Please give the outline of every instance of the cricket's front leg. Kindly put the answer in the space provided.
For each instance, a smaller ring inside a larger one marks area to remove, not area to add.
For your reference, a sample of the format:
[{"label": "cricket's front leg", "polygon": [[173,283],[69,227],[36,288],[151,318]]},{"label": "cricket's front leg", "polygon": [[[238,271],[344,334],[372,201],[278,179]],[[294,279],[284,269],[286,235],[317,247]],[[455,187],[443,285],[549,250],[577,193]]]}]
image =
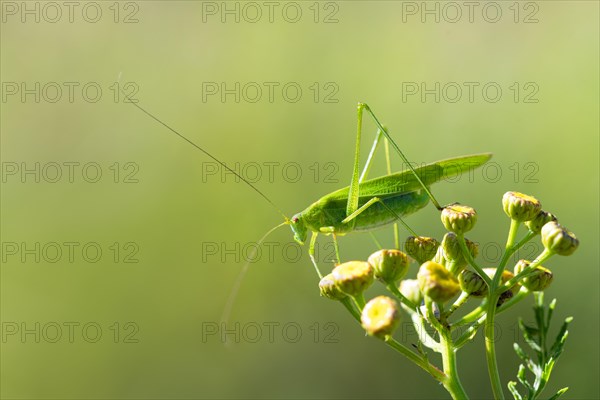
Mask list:
[{"label": "cricket's front leg", "polygon": [[337,239],[337,235],[335,231],[335,227],[333,226],[329,226],[327,227],[322,227],[321,226],[320,231],[325,234],[331,234],[332,236],[333,241],[336,254],[336,257],[337,265],[341,264],[341,260],[339,250],[339,245]]}]

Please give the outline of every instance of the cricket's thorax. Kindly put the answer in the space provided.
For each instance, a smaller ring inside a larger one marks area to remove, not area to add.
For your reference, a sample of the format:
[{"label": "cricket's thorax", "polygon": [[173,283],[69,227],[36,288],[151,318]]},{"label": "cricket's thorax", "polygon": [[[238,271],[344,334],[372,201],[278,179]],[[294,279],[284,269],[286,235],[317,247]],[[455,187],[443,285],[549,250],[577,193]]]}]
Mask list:
[{"label": "cricket's thorax", "polygon": [[[380,203],[374,203],[352,221],[346,224],[342,224],[342,220],[346,218],[346,211],[347,199],[325,197],[314,203],[301,213],[304,224],[309,230],[319,232],[322,227],[334,227],[336,233],[341,234],[348,233],[352,231],[367,231],[395,222],[397,218]],[[417,211],[427,205],[429,199],[425,190],[415,190],[415,191],[378,196],[388,207],[401,217],[409,215]],[[359,208],[374,196],[359,197]]]}]

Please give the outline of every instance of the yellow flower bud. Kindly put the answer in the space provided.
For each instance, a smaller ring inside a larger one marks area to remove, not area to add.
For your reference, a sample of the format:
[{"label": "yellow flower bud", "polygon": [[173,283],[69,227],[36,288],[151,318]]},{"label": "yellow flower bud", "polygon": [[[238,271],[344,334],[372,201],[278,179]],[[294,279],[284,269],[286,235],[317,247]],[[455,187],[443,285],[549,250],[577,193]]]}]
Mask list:
[{"label": "yellow flower bud", "polygon": [[459,284],[449,271],[440,264],[430,261],[426,261],[420,268],[417,277],[421,292],[429,297],[436,302],[444,303],[456,295],[460,290]]},{"label": "yellow flower bud", "polygon": [[348,296],[337,288],[336,284],[332,274],[328,274],[320,280],[319,284],[320,294],[321,296],[326,297],[333,300],[341,300]]},{"label": "yellow flower bud", "polygon": [[504,211],[513,220],[521,222],[533,220],[541,210],[541,204],[535,197],[516,192],[509,191],[504,194],[502,201]]},{"label": "yellow flower bud", "polygon": [[361,323],[366,332],[370,335],[383,339],[387,336],[393,334],[399,323],[400,319],[400,312],[397,302],[386,296],[379,296],[370,300],[363,309],[361,316]]},{"label": "yellow flower bud", "polygon": [[369,263],[361,261],[350,261],[338,265],[332,272],[333,279],[338,289],[350,296],[357,296],[361,294],[372,284],[374,279],[373,274],[373,269]]},{"label": "yellow flower bud", "polygon": [[373,253],[368,259],[368,263],[374,268],[374,276],[381,281],[390,284],[394,284],[405,276],[408,270],[409,263],[408,256],[400,250],[393,249],[389,250],[384,249]]},{"label": "yellow flower bud", "polygon": [[441,220],[446,229],[457,234],[463,234],[471,230],[474,226],[477,220],[477,215],[474,209],[465,205],[455,204],[456,205],[451,205],[444,208],[441,213]]}]

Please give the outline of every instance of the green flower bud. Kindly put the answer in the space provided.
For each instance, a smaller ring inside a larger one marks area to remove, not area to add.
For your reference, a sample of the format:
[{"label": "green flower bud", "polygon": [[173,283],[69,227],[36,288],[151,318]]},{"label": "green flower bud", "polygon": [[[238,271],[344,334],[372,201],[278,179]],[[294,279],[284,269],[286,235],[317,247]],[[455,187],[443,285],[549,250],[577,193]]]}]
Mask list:
[{"label": "green flower bud", "polygon": [[420,268],[417,277],[421,292],[429,297],[436,302],[444,303],[456,295],[460,290],[459,284],[449,271],[440,264],[430,261],[426,261]]},{"label": "green flower bud", "polygon": [[361,294],[372,284],[374,279],[373,274],[373,269],[369,263],[361,261],[349,261],[339,265],[333,270],[331,274],[338,289],[344,293],[351,296],[356,296]]},{"label": "green flower bud", "polygon": [[418,281],[414,279],[407,279],[400,282],[399,290],[401,293],[403,295],[415,305],[419,305],[423,300],[423,295],[420,290]]},{"label": "green flower bud", "polygon": [[341,300],[348,296],[338,289],[335,283],[334,278],[332,274],[328,274],[320,280],[319,284],[320,294],[322,296],[334,300]]},{"label": "green flower bud", "polygon": [[464,258],[456,234],[452,232],[447,232],[444,236],[441,244],[443,251],[444,258],[448,261],[464,261]]},{"label": "green flower bud", "polygon": [[460,274],[458,278],[460,286],[462,291],[472,296],[477,297],[482,297],[487,296],[488,288],[484,280],[475,272],[468,270],[463,270]]},{"label": "green flower bud", "polygon": [[363,309],[361,316],[361,325],[369,335],[384,339],[395,331],[400,321],[400,314],[399,307],[396,301],[386,296],[379,296],[370,300]]},{"label": "green flower bud", "polygon": [[405,246],[405,251],[412,257],[420,264],[430,260],[434,257],[438,248],[440,244],[436,239],[429,237],[420,236],[416,237],[415,236],[411,236],[406,239]]},{"label": "green flower bud", "polygon": [[473,208],[458,204],[451,205],[444,208],[441,213],[441,220],[446,229],[457,234],[463,234],[471,230],[474,226],[477,220],[477,216],[476,212]]},{"label": "green flower bud", "polygon": [[[521,280],[522,285],[531,291],[543,291],[550,285],[553,280],[553,275],[551,271],[539,265],[534,268],[534,272],[533,272],[525,278]],[[514,269],[515,275],[519,274],[526,268],[528,268],[531,263],[525,260],[519,260]]]},{"label": "green flower bud", "polygon": [[535,218],[529,221],[525,222],[525,224],[529,230],[535,233],[540,233],[543,226],[547,223],[553,221],[557,221],[557,218],[552,214],[541,209]]},{"label": "green flower bud", "polygon": [[545,248],[549,251],[556,254],[566,256],[571,255],[576,250],[579,245],[579,241],[574,234],[567,229],[563,227],[555,221],[552,221],[545,224],[542,228],[541,232],[542,242]]},{"label": "green flower bud", "polygon": [[504,211],[513,220],[521,222],[533,220],[541,210],[541,203],[534,197],[517,192],[513,192],[509,191],[504,194],[502,201]]},{"label": "green flower bud", "polygon": [[[441,244],[444,258],[451,265],[447,265],[451,270],[454,275],[458,275],[463,268],[467,266],[467,261],[463,255],[458,239],[455,233],[449,231],[444,237]],[[465,242],[468,250],[473,258],[476,258],[478,254],[478,245],[465,238]]]},{"label": "green flower bud", "polygon": [[[496,305],[499,306],[519,292],[521,286],[519,284],[515,284],[509,289],[501,294]],[[507,270],[502,270],[501,283],[504,284],[515,276],[512,272]],[[493,278],[496,272],[496,268],[484,268],[484,272],[491,278]]]},{"label": "green flower bud", "polygon": [[400,250],[392,249],[390,250],[380,250],[374,253],[368,258],[368,263],[374,268],[374,276],[381,281],[385,283],[394,284],[405,276],[408,270],[409,263],[408,256]]}]

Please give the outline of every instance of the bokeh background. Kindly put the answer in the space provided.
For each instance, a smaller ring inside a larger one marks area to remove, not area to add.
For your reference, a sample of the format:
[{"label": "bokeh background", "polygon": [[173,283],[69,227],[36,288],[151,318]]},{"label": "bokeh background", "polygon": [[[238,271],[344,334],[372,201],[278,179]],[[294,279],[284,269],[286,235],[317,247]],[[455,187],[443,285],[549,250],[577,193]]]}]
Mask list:
[{"label": "bokeh background", "polygon": [[[559,298],[554,328],[569,314],[575,317],[565,352],[556,367],[547,393],[569,385],[568,399],[599,398],[598,305],[599,5],[595,1],[477,2],[471,12],[463,3],[366,1],[244,3],[238,2],[154,1],[76,3],[70,17],[68,7],[45,2],[2,2],[1,38],[2,267],[1,272],[1,397],[19,399],[70,398],[445,398],[447,393],[423,372],[373,338],[367,338],[340,305],[319,297],[316,277],[304,248],[294,245],[287,227],[273,233],[251,264],[226,326],[218,324],[230,292],[253,243],[282,219],[263,199],[196,149],[126,102],[117,89],[122,87],[145,108],[249,178],[290,217],[321,196],[350,182],[358,100],[368,102],[393,134],[410,159],[418,163],[483,151],[494,152],[492,167],[433,187],[441,202],[459,201],[477,207],[480,221],[469,237],[482,245],[481,263],[494,267],[510,223],[501,210],[501,195],[511,189],[533,194],[582,240],[580,250],[569,258],[556,257],[547,263],[556,276],[546,298]],[[532,321],[531,298],[498,318],[498,352],[503,382],[514,380],[519,362],[512,349],[518,315]],[[491,397],[481,335],[459,353],[460,375],[473,398]],[[340,239],[342,259],[365,259],[376,247],[368,234],[352,234]],[[438,213],[430,206],[407,220],[418,233],[442,236]],[[322,236],[318,249],[323,270],[331,269],[331,243]],[[376,128],[366,117],[364,151],[368,149]],[[416,340],[405,324],[396,335],[408,345]],[[375,233],[382,244],[393,245],[390,228]],[[537,239],[521,256],[530,258],[542,249]],[[385,173],[381,152],[371,176]],[[403,168],[398,158],[393,157],[394,170]],[[376,284],[368,295],[383,292]]]}]

